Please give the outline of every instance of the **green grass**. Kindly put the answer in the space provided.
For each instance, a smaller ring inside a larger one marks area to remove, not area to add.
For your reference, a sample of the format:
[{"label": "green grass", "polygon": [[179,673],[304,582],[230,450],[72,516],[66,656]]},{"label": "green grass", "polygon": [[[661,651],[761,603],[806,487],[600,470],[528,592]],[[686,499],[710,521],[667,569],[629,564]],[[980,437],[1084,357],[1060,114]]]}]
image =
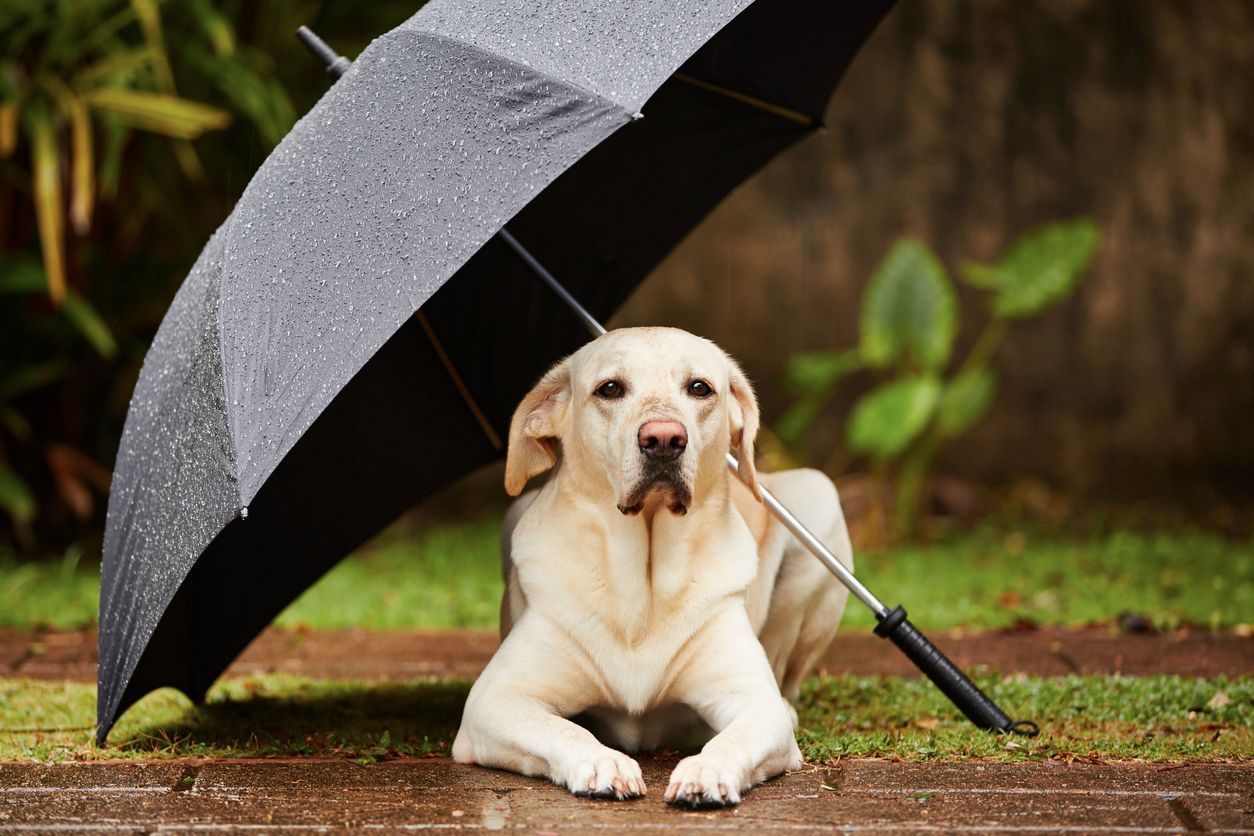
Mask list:
[{"label": "green grass", "polygon": [[[1073,539],[986,528],[932,545],[907,547],[857,555],[857,572],[870,589],[889,604],[905,603],[914,622],[924,629],[997,628],[1025,619],[1041,624],[1068,625],[1109,621],[1125,610],[1144,614],[1162,629],[1185,624],[1223,628],[1250,621],[1254,610],[1254,540],[1234,540],[1199,532],[1140,534],[1123,531]],[[501,591],[498,522],[490,519],[413,531],[396,526],[334,569],[281,615],[277,623],[289,626],[391,628],[495,627]],[[20,563],[0,557],[0,625],[74,627],[94,623],[99,571],[72,556],[59,563]],[[851,602],[845,628],[864,629],[874,622],[868,612]]]},{"label": "green grass", "polygon": [[[1037,739],[992,735],[973,728],[927,681],[877,677],[841,677],[810,680],[802,697],[800,742],[806,757],[817,763],[853,756],[873,756],[915,761],[985,759],[1012,761],[1079,758],[1136,759],[1159,761],[1254,759],[1254,678],[1109,677],[1001,678],[983,672],[976,682],[1015,716],[1036,719],[1044,731]],[[90,742],[96,690],[87,684],[0,679],[0,760],[142,759],[184,757],[330,756],[369,762],[392,758],[447,754],[469,684],[463,681],[363,682],[309,680],[280,674],[222,681],[213,688],[206,704],[198,707],[170,688],[152,693],[124,715],[104,749]]]},{"label": "green grass", "polygon": [[499,550],[500,522],[494,518],[470,524],[446,525],[419,532],[388,531],[367,548],[341,563],[279,616],[277,623],[284,626],[308,626],[320,629],[359,627],[379,629],[478,627],[496,629],[503,587]]},{"label": "green grass", "polygon": [[0,551],[0,626],[28,627],[43,626],[69,628],[95,624],[98,606],[100,581],[98,567],[81,560],[81,550],[72,547],[60,560],[44,562],[19,562]]},{"label": "green grass", "polygon": [[1164,761],[1254,758],[1254,678],[1194,678],[1165,675],[1144,677],[1088,676],[1000,678],[986,674],[974,677],[979,686],[1015,719],[1034,719],[1043,731],[1037,739],[997,736],[975,730],[928,680],[875,677],[812,678],[803,693],[800,741],[807,758],[818,761],[854,756],[894,757],[909,760],[992,758],[1003,760],[1098,758]]},{"label": "green grass", "polygon": [[[856,558],[857,573],[887,604],[902,603],[909,609],[912,621],[928,629],[946,629],[965,626],[999,628],[1023,620],[1043,625],[1073,625],[1109,621],[1126,611],[1145,615],[1160,629],[1171,629],[1185,624],[1220,629],[1254,620],[1254,540],[1237,541],[1199,532],[1142,535],[1121,530],[1098,537],[1072,540],[984,529],[949,542],[867,554]],[[872,627],[875,619],[862,607],[852,608],[844,623],[845,628]]]}]

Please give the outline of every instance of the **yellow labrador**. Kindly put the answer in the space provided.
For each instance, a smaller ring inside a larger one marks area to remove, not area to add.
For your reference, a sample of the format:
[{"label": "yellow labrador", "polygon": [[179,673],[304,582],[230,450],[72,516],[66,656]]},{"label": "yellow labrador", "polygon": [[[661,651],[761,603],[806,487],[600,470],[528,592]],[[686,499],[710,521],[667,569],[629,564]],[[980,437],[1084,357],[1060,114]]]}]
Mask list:
[{"label": "yellow labrador", "polygon": [[[547,484],[517,501],[506,518],[504,537],[507,588],[502,606],[502,644],[470,692],[452,752],[456,760],[546,777],[580,795],[624,799],[646,793],[638,763],[622,752],[650,749],[702,733],[705,746],[676,765],[664,796],[670,803],[695,806],[732,806],[752,785],[802,764],[795,738],[796,714],[789,702],[836,632],[847,593],[761,506],[758,483],[768,486],[851,569],[851,549],[835,488],[821,472],[802,470],[756,475],[753,450],[760,417],[754,393],[737,364],[713,343],[673,328],[630,328],[604,334],[553,368],[521,402],[511,421],[505,479],[506,490],[516,497],[530,478],[556,467]],[[730,448],[738,454],[740,480],[732,479],[724,460]]]}]

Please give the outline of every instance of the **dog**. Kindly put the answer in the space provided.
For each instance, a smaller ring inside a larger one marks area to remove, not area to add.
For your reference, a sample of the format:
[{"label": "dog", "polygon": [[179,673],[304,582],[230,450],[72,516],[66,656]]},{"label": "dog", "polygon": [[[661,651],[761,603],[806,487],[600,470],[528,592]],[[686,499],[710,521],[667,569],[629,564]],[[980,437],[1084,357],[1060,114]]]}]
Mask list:
[{"label": "dog", "polygon": [[[760,414],[752,387],[737,363],[710,341],[673,328],[628,328],[607,332],[558,364],[523,398],[510,423],[504,488],[517,497],[532,478],[553,469],[545,485],[522,496],[511,508],[502,527],[506,591],[501,610],[502,643],[470,691],[452,751],[455,761],[546,777],[580,796],[623,800],[646,795],[640,766],[625,753],[693,743],[700,751],[680,761],[669,778],[664,800],[677,806],[716,807],[735,805],[748,788],[803,763],[795,738],[799,687],[835,636],[848,593],[761,505],[760,486],[766,486],[851,570],[852,552],[836,489],[825,475],[809,469],[757,474],[753,455]],[[738,459],[737,480],[725,462],[730,449]]]}]

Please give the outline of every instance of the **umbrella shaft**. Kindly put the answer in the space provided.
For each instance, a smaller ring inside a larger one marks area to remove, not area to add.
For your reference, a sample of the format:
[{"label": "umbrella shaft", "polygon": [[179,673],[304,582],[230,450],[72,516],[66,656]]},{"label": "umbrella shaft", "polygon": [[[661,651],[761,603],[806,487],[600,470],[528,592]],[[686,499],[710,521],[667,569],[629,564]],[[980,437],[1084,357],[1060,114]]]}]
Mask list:
[{"label": "umbrella shaft", "polygon": [[[889,612],[886,606],[876,598],[832,552],[766,488],[759,486],[763,502],[771,513],[833,574],[875,615],[882,618]],[[736,473],[738,467],[737,459],[729,453],[727,457],[729,467]]]},{"label": "umbrella shaft", "polygon": [[[887,616],[888,610],[836,557],[809,529],[765,488],[761,488],[762,499],[766,506],[797,539],[869,609],[881,619]],[[606,333],[605,327],[582,306],[541,263],[503,227],[497,234],[531,269],[582,321],[594,337]],[[739,467],[735,457],[729,453],[727,457],[728,466],[735,472]]]},{"label": "umbrella shaft", "polygon": [[559,281],[525,248],[503,227],[497,234],[531,269],[577,316],[594,337],[605,334],[608,330],[568,292]]}]

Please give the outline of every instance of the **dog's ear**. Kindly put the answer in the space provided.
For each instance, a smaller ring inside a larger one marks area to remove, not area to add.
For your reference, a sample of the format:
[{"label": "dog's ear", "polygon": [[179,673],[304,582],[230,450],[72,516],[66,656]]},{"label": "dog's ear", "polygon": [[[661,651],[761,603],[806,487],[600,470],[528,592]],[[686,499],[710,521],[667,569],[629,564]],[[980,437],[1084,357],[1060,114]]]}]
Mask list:
[{"label": "dog's ear", "polygon": [[557,461],[558,445],[565,425],[570,397],[570,373],[568,360],[564,360],[548,372],[522,400],[512,417],[509,434],[505,474],[505,489],[510,496],[518,496],[531,478],[552,468]]},{"label": "dog's ear", "polygon": [[757,479],[754,456],[754,447],[760,421],[759,408],[752,386],[736,362],[728,356],[729,383],[732,397],[728,401],[730,442],[738,460],[738,476],[750,489],[759,502],[762,498]]}]

